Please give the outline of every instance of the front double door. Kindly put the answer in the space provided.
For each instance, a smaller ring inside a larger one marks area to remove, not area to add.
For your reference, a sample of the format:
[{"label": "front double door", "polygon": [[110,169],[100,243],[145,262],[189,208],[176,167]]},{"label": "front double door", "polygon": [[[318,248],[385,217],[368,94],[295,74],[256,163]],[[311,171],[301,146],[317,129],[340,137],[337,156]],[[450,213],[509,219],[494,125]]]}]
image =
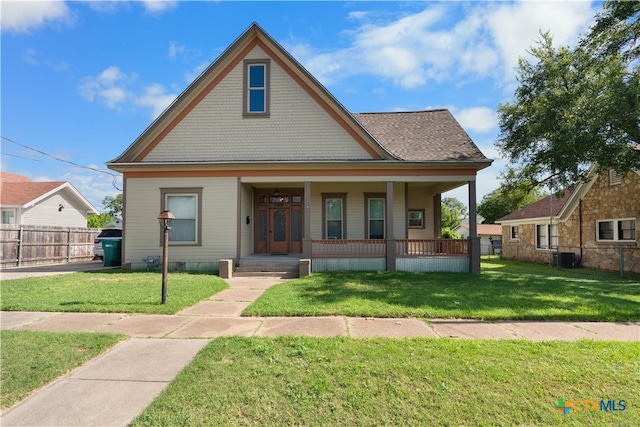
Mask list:
[{"label": "front double door", "polygon": [[257,222],[255,231],[256,253],[264,253],[282,254],[291,253],[301,253],[302,249],[302,196],[294,193],[272,195],[258,195],[256,209]]}]

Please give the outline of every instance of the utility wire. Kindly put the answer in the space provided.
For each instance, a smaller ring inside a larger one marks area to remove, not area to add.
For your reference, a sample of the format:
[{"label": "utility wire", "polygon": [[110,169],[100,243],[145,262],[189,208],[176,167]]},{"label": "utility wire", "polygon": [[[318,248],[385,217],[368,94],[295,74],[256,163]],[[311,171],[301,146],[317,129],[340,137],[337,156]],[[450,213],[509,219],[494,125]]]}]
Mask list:
[{"label": "utility wire", "polygon": [[[109,175],[113,177],[112,185],[116,190],[121,191],[123,190],[116,186],[118,175],[111,173],[111,172],[92,167],[81,165],[77,163],[54,156],[40,150],[17,142],[5,136],[1,136],[2,139],[17,145],[24,148],[31,150],[60,162],[66,163],[74,166],[80,168],[86,169],[105,174]],[[8,154],[3,153],[3,155],[9,155],[15,157],[20,157],[20,156]],[[28,160],[41,161],[36,159],[30,159]]]}]

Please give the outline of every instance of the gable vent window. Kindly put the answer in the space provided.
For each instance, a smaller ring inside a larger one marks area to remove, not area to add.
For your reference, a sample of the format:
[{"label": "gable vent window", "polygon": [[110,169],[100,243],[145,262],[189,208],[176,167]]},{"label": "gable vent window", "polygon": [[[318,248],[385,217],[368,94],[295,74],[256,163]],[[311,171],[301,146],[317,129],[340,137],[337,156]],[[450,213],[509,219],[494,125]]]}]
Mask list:
[{"label": "gable vent window", "polygon": [[243,108],[243,117],[269,117],[270,65],[270,60],[244,60],[244,80],[243,85],[244,89]]},{"label": "gable vent window", "polygon": [[612,170],[610,170],[609,175],[610,180],[610,184],[611,186],[620,184],[621,182],[621,177],[616,171]]}]

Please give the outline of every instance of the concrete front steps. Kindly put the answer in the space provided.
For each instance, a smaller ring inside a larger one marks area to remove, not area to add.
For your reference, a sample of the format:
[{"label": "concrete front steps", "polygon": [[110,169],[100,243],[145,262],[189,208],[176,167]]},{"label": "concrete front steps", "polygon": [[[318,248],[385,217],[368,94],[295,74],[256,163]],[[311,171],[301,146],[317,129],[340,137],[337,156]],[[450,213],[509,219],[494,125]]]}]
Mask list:
[{"label": "concrete front steps", "polygon": [[267,277],[290,278],[296,278],[300,277],[300,262],[299,258],[284,256],[254,256],[256,257],[241,258],[238,264],[234,269],[233,273],[233,277]]}]

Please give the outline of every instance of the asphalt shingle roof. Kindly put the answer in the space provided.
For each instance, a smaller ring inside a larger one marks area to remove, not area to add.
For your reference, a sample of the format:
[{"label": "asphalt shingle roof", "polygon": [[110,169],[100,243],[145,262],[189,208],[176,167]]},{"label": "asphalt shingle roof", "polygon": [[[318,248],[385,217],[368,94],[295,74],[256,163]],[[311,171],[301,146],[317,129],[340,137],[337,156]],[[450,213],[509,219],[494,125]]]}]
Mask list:
[{"label": "asphalt shingle roof", "polygon": [[395,156],[403,160],[412,161],[488,161],[448,110],[444,109],[433,110],[408,112],[358,113],[353,115],[369,132],[382,145]]},{"label": "asphalt shingle roof", "polygon": [[34,182],[23,176],[9,173],[3,172],[0,179],[0,204],[6,206],[24,205],[33,200],[66,183],[64,182]]},{"label": "asphalt shingle roof", "polygon": [[569,199],[575,188],[568,188],[570,189],[565,189],[561,197],[557,197],[557,195],[553,194],[538,201],[528,205],[517,211],[511,213],[497,220],[497,222],[512,220],[517,220],[533,218],[537,218],[553,216],[557,216]]}]

